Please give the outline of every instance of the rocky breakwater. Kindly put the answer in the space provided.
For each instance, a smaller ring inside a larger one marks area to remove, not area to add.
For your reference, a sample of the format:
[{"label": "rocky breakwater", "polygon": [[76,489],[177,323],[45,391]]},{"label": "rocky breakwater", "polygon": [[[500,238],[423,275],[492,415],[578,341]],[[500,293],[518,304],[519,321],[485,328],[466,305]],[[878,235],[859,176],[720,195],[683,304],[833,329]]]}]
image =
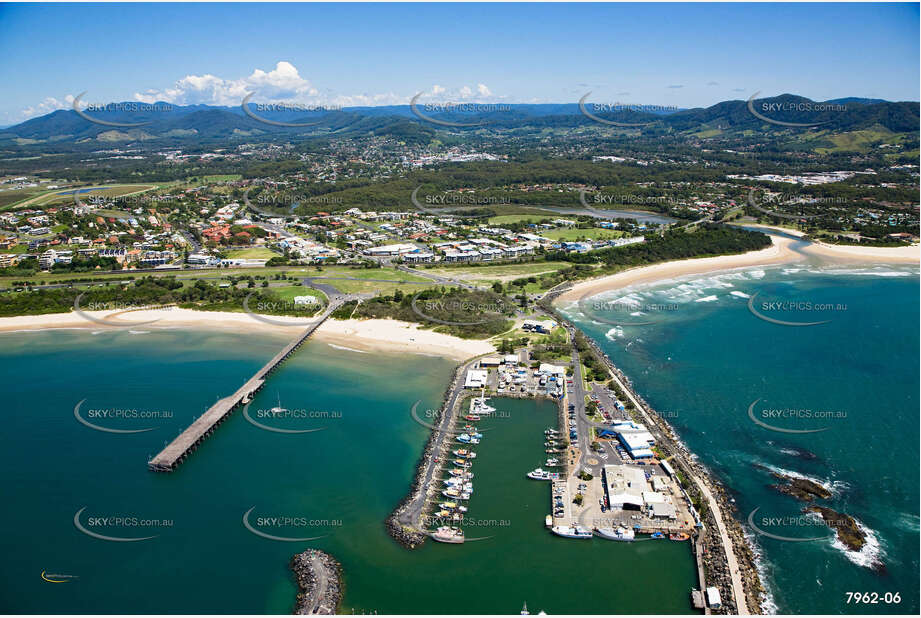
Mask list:
[{"label": "rocky breakwater", "polygon": [[[744,602],[750,613],[759,614],[763,612],[762,605],[766,593],[758,573],[755,553],[746,537],[734,503],[727,496],[725,490],[705,466],[700,463],[685,446],[669,423],[643,398],[637,393],[631,380],[615,366],[608,355],[591,338],[586,338],[592,353],[628,391],[627,395],[638,403],[642,419],[659,439],[658,447],[667,455],[672,455],[671,464],[685,474],[705,483],[716,501],[739,568],[745,596]],[[704,511],[699,515],[707,531],[700,540],[703,548],[707,585],[719,587],[724,608],[715,611],[719,613],[737,613],[727,559],[713,515],[702,505],[706,505],[692,484],[685,489],[696,496],[697,505]],[[577,329],[568,319],[552,307],[552,298],[542,298],[540,305],[561,323]]]},{"label": "rocky breakwater", "polygon": [[341,566],[332,556],[320,550],[310,549],[293,556],[290,565],[298,585],[298,590],[294,614],[301,615],[333,615],[337,613],[342,597]]},{"label": "rocky breakwater", "polygon": [[[391,537],[407,549],[414,549],[419,546],[428,538],[421,521],[424,509],[439,462],[443,462],[450,448],[450,434],[438,429],[433,429],[418,463],[409,493],[398,505],[386,520],[385,524]],[[446,415],[453,416],[454,412],[451,405],[452,395],[459,388],[467,364],[461,364],[455,369],[454,378],[446,388],[437,426],[443,429],[449,426],[453,419],[445,419]]]}]

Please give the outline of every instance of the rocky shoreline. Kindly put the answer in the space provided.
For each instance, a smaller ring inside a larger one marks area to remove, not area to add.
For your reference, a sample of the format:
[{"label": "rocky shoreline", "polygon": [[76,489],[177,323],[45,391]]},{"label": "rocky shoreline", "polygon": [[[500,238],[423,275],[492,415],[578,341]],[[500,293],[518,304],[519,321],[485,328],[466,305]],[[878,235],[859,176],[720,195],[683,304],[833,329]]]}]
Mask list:
[{"label": "rocky shoreline", "polygon": [[320,550],[310,549],[293,556],[290,565],[298,585],[294,615],[337,615],[342,598],[341,565],[330,555]]},{"label": "rocky shoreline", "polygon": [[866,535],[851,516],[815,503],[814,499],[829,499],[834,494],[820,484],[808,479],[773,473],[773,477],[786,482],[786,484],[770,485],[774,489],[809,504],[802,509],[802,513],[813,513],[819,515],[827,526],[836,533],[837,537],[848,551],[858,552],[862,550],[867,541]]},{"label": "rocky shoreline", "polygon": [[[654,427],[668,440],[659,447],[677,456],[670,461],[678,470],[686,475],[690,474],[706,484],[718,505],[738,564],[745,594],[745,601],[748,611],[753,614],[763,614],[763,604],[766,594],[758,572],[755,552],[745,535],[743,527],[736,516],[737,509],[725,489],[705,467],[697,461],[693,455],[680,440],[669,423],[643,398],[635,390],[631,380],[616,367],[610,359],[590,337],[586,338],[593,352],[630,392],[633,397],[649,412],[649,419]],[[720,591],[723,607],[712,612],[727,614],[739,613],[733,600],[731,577],[724,549],[718,534],[704,534],[700,540],[703,551],[703,564],[708,586],[716,586]],[[564,324],[569,324],[581,331],[552,306],[553,300],[572,286],[565,284],[549,292],[541,299],[540,306]],[[713,514],[705,509],[700,515],[707,530],[716,532],[717,528]],[[693,494],[695,489],[692,485],[688,490]]]}]

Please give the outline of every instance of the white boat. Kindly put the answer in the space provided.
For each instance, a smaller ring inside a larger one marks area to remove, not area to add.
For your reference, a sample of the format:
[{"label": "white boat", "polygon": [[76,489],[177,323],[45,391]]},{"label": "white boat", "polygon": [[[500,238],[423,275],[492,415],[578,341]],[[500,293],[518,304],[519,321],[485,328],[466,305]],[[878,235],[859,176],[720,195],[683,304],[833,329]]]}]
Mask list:
[{"label": "white boat", "polygon": [[473,415],[487,415],[497,410],[493,407],[489,406],[486,402],[487,401],[485,397],[474,397],[471,401],[469,412]]},{"label": "white boat", "polygon": [[573,526],[553,526],[550,531],[559,536],[567,538],[588,539],[592,537],[592,532],[584,527],[577,525]]},{"label": "white boat", "polygon": [[434,540],[445,543],[452,543],[456,544],[463,543],[465,539],[463,530],[459,528],[447,526],[443,526],[438,528],[432,536]]},{"label": "white boat", "polygon": [[550,480],[550,473],[546,471],[545,472],[542,468],[538,468],[528,473],[527,472],[527,477],[534,480]]},{"label": "white boat", "polygon": [[458,469],[452,469],[448,471],[451,476],[467,479],[473,479],[474,473]]},{"label": "white boat", "polygon": [[595,528],[595,532],[601,537],[606,539],[618,541],[633,541],[635,538],[635,534],[633,530],[620,526],[615,529],[610,527],[601,527]]},{"label": "white boat", "polygon": [[548,528],[552,528],[553,524],[552,523],[552,517],[549,513],[545,518],[545,526]]},{"label": "white boat", "polygon": [[548,458],[545,463],[545,466],[550,467],[554,467],[559,466],[559,460],[556,458]]},{"label": "white boat", "polygon": [[457,511],[461,513],[467,512],[467,508],[464,506],[460,506],[456,504],[458,503],[452,502],[444,502],[439,504],[440,508],[445,509],[451,511]]}]

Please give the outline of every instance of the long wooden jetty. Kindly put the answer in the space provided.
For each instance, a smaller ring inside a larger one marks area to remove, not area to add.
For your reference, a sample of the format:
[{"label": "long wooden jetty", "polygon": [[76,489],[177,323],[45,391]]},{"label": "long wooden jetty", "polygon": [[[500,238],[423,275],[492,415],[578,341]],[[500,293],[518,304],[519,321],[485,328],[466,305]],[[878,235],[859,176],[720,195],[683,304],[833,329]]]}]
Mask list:
[{"label": "long wooden jetty", "polygon": [[254,394],[263,387],[269,374],[300,347],[303,343],[329,316],[339,303],[331,303],[322,315],[304,331],[299,334],[236,391],[230,396],[220,399],[152,459],[147,463],[150,470],[162,472],[172,472],[222,423],[227,419],[236,407],[251,400]]}]

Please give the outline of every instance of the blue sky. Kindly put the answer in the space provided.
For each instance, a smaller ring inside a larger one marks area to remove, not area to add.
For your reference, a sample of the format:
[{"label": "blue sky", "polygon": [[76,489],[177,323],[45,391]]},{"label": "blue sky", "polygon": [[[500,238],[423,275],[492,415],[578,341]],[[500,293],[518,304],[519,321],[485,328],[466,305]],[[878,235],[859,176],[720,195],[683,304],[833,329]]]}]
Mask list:
[{"label": "blue sky", "polygon": [[255,100],[292,101],[331,105],[406,104],[415,93],[424,92],[423,101],[574,102],[591,90],[590,102],[618,102],[698,107],[730,99],[746,99],[758,90],[764,97],[788,92],[819,100],[849,96],[910,100],[919,99],[919,6],[915,4],[206,4],[128,4],[0,5],[0,79],[5,91],[0,100],[0,124],[10,124],[69,105],[75,95],[87,90],[84,102],[139,100],[238,105],[245,92],[257,92]]}]

